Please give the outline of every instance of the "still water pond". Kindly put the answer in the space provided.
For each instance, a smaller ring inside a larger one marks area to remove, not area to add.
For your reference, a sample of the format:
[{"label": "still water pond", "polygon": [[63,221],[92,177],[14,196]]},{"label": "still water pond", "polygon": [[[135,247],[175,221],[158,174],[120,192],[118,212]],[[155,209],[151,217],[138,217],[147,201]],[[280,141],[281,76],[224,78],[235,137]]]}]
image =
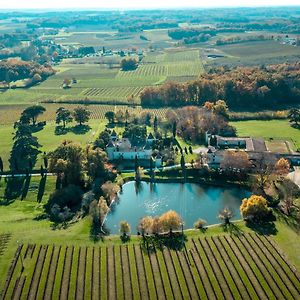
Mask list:
[{"label": "still water pond", "polygon": [[138,185],[134,182],[129,182],[123,185],[123,190],[119,196],[119,200],[114,203],[105,223],[106,228],[113,234],[118,234],[120,221],[125,220],[131,225],[131,231],[133,235],[137,233],[136,227],[141,217],[148,215],[153,216],[160,215],[169,210],[173,210],[180,214],[184,221],[185,228],[192,228],[195,221],[200,218],[205,219],[208,224],[214,224],[219,222],[218,215],[219,211],[225,207],[229,207],[234,213],[234,219],[240,219],[240,214],[239,209],[242,198],[249,197],[250,192],[240,188],[228,188],[202,185],[190,183],[181,184],[179,183],[156,183],[154,184],[142,182]]}]

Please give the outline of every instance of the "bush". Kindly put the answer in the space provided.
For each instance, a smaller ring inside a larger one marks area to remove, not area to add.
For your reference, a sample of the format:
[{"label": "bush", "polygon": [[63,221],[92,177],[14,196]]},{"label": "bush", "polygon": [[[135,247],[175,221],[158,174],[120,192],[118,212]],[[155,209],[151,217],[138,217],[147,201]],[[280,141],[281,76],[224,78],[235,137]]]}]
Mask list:
[{"label": "bush", "polygon": [[207,223],[206,221],[202,219],[198,219],[194,224],[194,228],[197,229],[203,229],[204,227]]},{"label": "bush", "polygon": [[83,192],[78,186],[72,185],[70,185],[65,188],[56,191],[50,195],[48,203],[45,206],[46,211],[51,214],[51,210],[55,204],[60,208],[68,207],[69,208],[73,211],[75,211],[80,207],[83,194]]}]

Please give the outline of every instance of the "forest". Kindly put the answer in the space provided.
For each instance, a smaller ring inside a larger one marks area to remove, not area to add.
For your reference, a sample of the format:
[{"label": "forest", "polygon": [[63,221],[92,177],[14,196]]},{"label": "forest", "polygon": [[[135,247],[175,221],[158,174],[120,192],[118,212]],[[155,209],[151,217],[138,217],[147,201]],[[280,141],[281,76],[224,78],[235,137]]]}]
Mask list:
[{"label": "forest", "polygon": [[225,100],[230,110],[254,110],[284,107],[297,103],[300,95],[300,63],[293,64],[285,64],[255,67],[241,67],[230,69],[224,67],[212,69],[207,73],[200,76],[198,80],[184,83],[174,83],[168,82],[159,87],[150,87],[143,90],[140,96],[142,106],[147,107],[157,107],[162,106],[178,107],[188,105],[198,105],[202,106],[206,101],[217,101],[219,98]]}]

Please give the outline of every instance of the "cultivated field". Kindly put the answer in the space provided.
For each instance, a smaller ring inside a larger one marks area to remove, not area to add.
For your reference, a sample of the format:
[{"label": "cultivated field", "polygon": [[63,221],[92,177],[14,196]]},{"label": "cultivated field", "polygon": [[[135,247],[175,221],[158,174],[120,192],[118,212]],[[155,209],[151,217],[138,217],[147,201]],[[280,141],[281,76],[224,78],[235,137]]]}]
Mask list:
[{"label": "cultivated field", "polygon": [[[300,278],[294,267],[289,264],[271,238],[254,234],[247,234],[243,236],[232,237],[228,236],[218,236],[188,240],[188,251],[177,251],[164,248],[148,254],[144,248],[136,244],[95,247],[28,244],[19,246],[16,252],[10,268],[2,295],[3,299],[100,299],[175,299],[299,299],[300,293]],[[24,271],[21,273],[21,256],[24,262]]]}]

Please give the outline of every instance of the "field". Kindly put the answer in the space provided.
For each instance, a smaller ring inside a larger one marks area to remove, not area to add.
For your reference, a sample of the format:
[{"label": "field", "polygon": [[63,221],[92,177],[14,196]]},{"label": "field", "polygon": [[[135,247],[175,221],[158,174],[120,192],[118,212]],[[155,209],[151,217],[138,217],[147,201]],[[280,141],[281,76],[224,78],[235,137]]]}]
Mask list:
[{"label": "field", "polygon": [[[300,148],[300,130],[297,129],[290,126],[289,122],[286,120],[273,120],[269,121],[246,121],[230,122],[237,130],[237,135],[241,136],[262,137],[268,139],[272,139],[286,141],[290,142],[289,145],[295,150]],[[281,148],[282,150],[282,143]]]},{"label": "field", "polygon": [[269,41],[247,42],[228,45],[216,46],[215,45],[215,49],[229,56],[227,57],[213,60],[209,61],[213,64],[222,65],[226,64],[241,65],[250,65],[271,64],[275,64],[285,62],[295,62],[299,60],[299,48],[289,45],[283,45],[276,41],[268,40]]},{"label": "field", "polygon": [[[271,238],[254,234],[247,234],[239,236],[217,236],[202,238],[191,238],[187,245],[188,251],[178,251],[165,248],[163,250],[157,249],[152,253],[146,251],[144,247],[138,244],[87,247],[45,244],[23,244],[18,247],[9,270],[2,295],[3,299],[49,299],[53,298],[68,299],[120,299],[225,299],[297,299],[300,295],[300,280],[299,275],[282,254],[278,247]],[[23,259],[24,271],[20,272]]]},{"label": "field", "polygon": [[[67,59],[54,69],[58,72],[39,85],[26,89],[12,89],[5,91],[0,94],[0,104],[23,104],[40,102],[52,100],[59,101],[85,100],[85,99],[114,104],[120,102],[127,104],[127,97],[133,96],[136,104],[140,104],[139,94],[145,87],[163,84],[166,80],[183,81],[194,79],[204,72],[204,68],[198,50],[175,49],[175,50],[158,51],[154,53],[150,52],[135,71],[121,71],[119,64],[120,58],[114,57],[98,57],[92,58],[96,63],[89,63],[90,58],[80,59]],[[76,78],[77,84],[72,84],[72,88],[63,89],[62,85],[65,78]]]}]

